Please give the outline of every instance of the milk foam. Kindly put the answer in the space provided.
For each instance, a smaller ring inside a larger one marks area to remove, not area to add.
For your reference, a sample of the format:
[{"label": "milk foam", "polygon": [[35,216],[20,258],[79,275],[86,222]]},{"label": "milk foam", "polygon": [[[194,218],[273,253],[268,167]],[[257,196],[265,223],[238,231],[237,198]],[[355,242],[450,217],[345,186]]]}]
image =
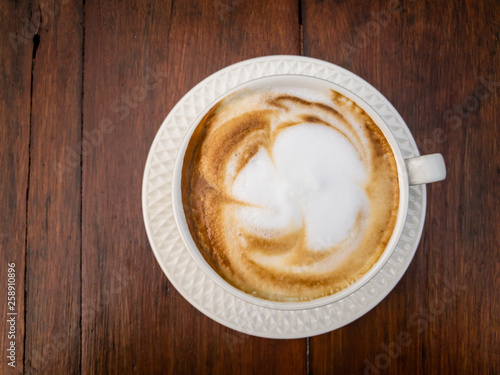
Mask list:
[{"label": "milk foam", "polygon": [[389,145],[383,134],[362,109],[349,99],[333,91],[310,91],[301,89],[272,87],[261,90],[244,90],[223,100],[201,121],[193,135],[185,155],[182,182],[184,209],[189,228],[195,242],[207,261],[227,281],[244,291],[260,297],[274,300],[313,299],[333,293],[346,287],[370,269],[380,256],[391,236],[397,216],[399,196],[396,162]]},{"label": "milk foam", "polygon": [[300,208],[297,204],[292,187],[282,175],[277,172],[269,155],[262,147],[236,177],[232,190],[234,197],[240,201],[249,204],[238,208],[238,217],[250,231],[262,236],[281,233],[288,228],[295,229],[299,228],[302,224]]},{"label": "milk foam", "polygon": [[255,235],[265,235],[268,231],[279,232],[290,226],[294,229],[305,226],[308,247],[316,251],[325,250],[346,239],[353,228],[359,215],[369,210],[367,198],[360,186],[366,179],[366,171],[357,152],[347,139],[336,130],[317,124],[305,123],[284,129],[277,137],[272,148],[271,156],[262,147],[237,176],[232,187],[232,193],[238,200],[258,207],[245,206],[238,209],[238,217]]}]

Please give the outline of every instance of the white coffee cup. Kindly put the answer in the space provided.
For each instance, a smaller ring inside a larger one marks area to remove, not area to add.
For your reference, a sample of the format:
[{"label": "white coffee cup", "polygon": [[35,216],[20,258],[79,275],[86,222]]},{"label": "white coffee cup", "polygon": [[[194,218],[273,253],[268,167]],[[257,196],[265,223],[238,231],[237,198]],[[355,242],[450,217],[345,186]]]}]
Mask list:
[{"label": "white coffee cup", "polygon": [[[441,154],[433,154],[405,159],[399,147],[393,134],[378,113],[360,98],[348,90],[331,82],[319,78],[299,75],[273,75],[252,80],[242,84],[225,93],[215,100],[200,113],[193,123],[182,142],[176,158],[173,177],[172,197],[174,217],[181,236],[190,254],[201,269],[213,281],[227,292],[249,303],[268,308],[288,310],[297,310],[315,308],[329,304],[347,296],[360,288],[378,273],[390,257],[398,242],[404,226],[407,215],[409,198],[409,186],[434,182],[443,180],[446,176],[445,164]],[[182,169],[185,153],[192,134],[197,126],[210,109],[225,97],[243,89],[258,89],[264,87],[273,87],[275,84],[281,87],[300,88],[322,92],[326,90],[334,90],[352,100],[367,113],[382,131],[391,147],[397,164],[399,184],[399,205],[397,218],[393,233],[384,251],[378,260],[369,271],[353,284],[334,294],[324,297],[308,301],[288,302],[271,301],[253,296],[238,289],[227,282],[209,265],[197,247],[189,231],[183,208],[181,190],[181,183]]]}]

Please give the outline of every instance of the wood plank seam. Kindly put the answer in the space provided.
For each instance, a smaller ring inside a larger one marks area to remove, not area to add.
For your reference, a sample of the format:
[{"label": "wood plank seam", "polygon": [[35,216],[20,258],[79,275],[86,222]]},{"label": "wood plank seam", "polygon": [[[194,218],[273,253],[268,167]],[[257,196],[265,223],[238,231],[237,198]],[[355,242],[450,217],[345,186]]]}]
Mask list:
[{"label": "wood plank seam", "polygon": [[21,360],[23,364],[23,372],[26,372],[26,363],[27,359],[26,350],[27,316],[27,306],[28,288],[27,284],[28,258],[28,235],[29,225],[28,221],[29,215],[29,199],[30,177],[31,169],[32,125],[33,119],[32,115],[33,105],[33,82],[34,70],[36,59],[36,55],[40,42],[39,28],[42,21],[42,17],[39,4],[37,2],[39,18],[32,40],[33,45],[32,48],[32,58],[30,84],[30,114],[28,153],[27,183],[26,194],[26,217],[25,221],[26,225],[25,230],[24,275],[24,323],[23,352],[23,357]]}]

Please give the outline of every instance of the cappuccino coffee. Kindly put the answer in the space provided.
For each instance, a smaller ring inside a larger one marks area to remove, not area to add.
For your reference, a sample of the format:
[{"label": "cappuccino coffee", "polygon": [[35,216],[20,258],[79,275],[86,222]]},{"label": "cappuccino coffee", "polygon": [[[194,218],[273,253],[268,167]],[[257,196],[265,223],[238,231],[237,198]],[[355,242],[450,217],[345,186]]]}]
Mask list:
[{"label": "cappuccino coffee", "polygon": [[200,121],[190,139],[182,165],[181,189],[183,209],[191,236],[206,261],[222,278],[235,287],[253,296],[274,301],[307,301],[337,293],[358,280],[378,261],[390,240],[397,219],[399,200],[399,182],[395,158],[387,139],[371,118],[354,102],[336,91],[321,92],[291,87],[263,87],[258,89],[243,89],[221,100]]}]

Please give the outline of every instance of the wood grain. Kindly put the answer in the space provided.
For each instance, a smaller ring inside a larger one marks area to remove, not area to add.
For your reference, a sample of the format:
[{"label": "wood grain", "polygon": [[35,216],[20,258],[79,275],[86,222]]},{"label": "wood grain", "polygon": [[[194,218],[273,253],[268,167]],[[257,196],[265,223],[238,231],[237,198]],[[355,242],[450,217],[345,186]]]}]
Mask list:
[{"label": "wood grain", "polygon": [[[4,43],[0,50],[0,208],[2,213],[0,217],[0,256],[2,260],[0,267],[1,296],[0,313],[2,324],[0,329],[1,371],[17,374],[23,374],[24,342],[24,325],[25,317],[24,302],[26,239],[26,197],[28,185],[29,161],[31,69],[33,44],[32,35],[23,29],[24,22],[30,18],[31,11],[29,2],[18,3],[10,2],[0,2],[0,15],[9,14],[0,21],[0,34]],[[11,329],[7,325],[7,284],[9,263],[15,263],[15,289],[16,335],[15,340],[11,340],[7,334]],[[15,341],[15,368],[8,367],[7,350],[11,347],[10,341]]]},{"label": "wood grain", "polygon": [[[337,331],[310,339],[311,373],[423,374],[436,373],[498,373],[500,368],[499,347],[499,304],[496,295],[499,287],[498,248],[498,157],[491,159],[486,155],[498,155],[498,95],[496,87],[486,99],[485,89],[478,88],[484,100],[474,100],[476,89],[481,86],[482,78],[491,77],[493,82],[500,82],[497,50],[499,26],[493,15],[499,13],[498,3],[468,1],[459,3],[435,2],[430,3],[386,1],[379,3],[342,2],[336,5],[306,0],[303,4],[304,50],[306,54],[336,63],[358,74],[379,89],[396,107],[410,128],[422,153],[441,152],[448,165],[447,181],[428,186],[427,218],[421,243],[409,269],[392,293],[369,313],[357,321]],[[467,102],[471,110],[463,114],[455,108]]]},{"label": "wood grain", "polygon": [[81,187],[80,154],[81,130],[82,56],[82,3],[76,0],[59,4],[55,2],[45,2],[35,5],[35,14],[39,15],[39,27],[36,33],[39,44],[33,54],[33,70],[30,158],[30,172],[28,204],[26,308],[26,353],[25,374],[60,373],[63,368],[67,374],[80,373],[80,315]]},{"label": "wood grain", "polygon": [[[0,283],[5,286],[8,262],[16,262],[16,369],[9,369],[5,355],[1,362],[0,373],[95,374],[237,374],[500,374],[500,245],[499,158],[500,58],[498,53],[500,4],[495,0],[433,1],[381,0],[376,2],[303,0],[127,1],[111,0],[21,0],[0,2],[0,34],[5,38],[0,48],[0,246]],[[421,243],[407,272],[392,292],[369,313],[342,329],[306,340],[267,340],[235,332],[205,317],[180,296],[162,272],[153,255],[143,228],[141,205],[142,174],[150,145],[165,116],[190,88],[215,71],[242,60],[263,55],[301,53],[338,64],[370,82],[391,101],[407,123],[422,153],[441,152],[447,161],[448,177],[445,182],[429,185],[426,221]],[[5,323],[0,326],[0,348],[4,354],[8,347]],[[0,317],[7,316],[4,292],[0,294]]]},{"label": "wood grain", "polygon": [[[94,304],[96,312],[82,319],[82,373],[172,373],[304,373],[306,360],[305,340],[277,341],[256,338],[234,332],[207,318],[188,303],[172,288],[154,258],[143,228],[140,197],[143,169],[152,140],[162,121],[174,104],[193,86],[208,75],[229,64],[255,56],[280,53],[299,53],[298,8],[296,1],[260,2],[226,1],[213,3],[202,1],[182,2],[86,1],[84,120],[84,130],[97,129],[103,119],[109,118],[113,128],[83,161],[83,304]],[[121,277],[115,292],[104,302],[101,292],[110,290],[115,273]],[[141,90],[151,78],[150,68],[158,72],[157,86],[151,90]]]}]

